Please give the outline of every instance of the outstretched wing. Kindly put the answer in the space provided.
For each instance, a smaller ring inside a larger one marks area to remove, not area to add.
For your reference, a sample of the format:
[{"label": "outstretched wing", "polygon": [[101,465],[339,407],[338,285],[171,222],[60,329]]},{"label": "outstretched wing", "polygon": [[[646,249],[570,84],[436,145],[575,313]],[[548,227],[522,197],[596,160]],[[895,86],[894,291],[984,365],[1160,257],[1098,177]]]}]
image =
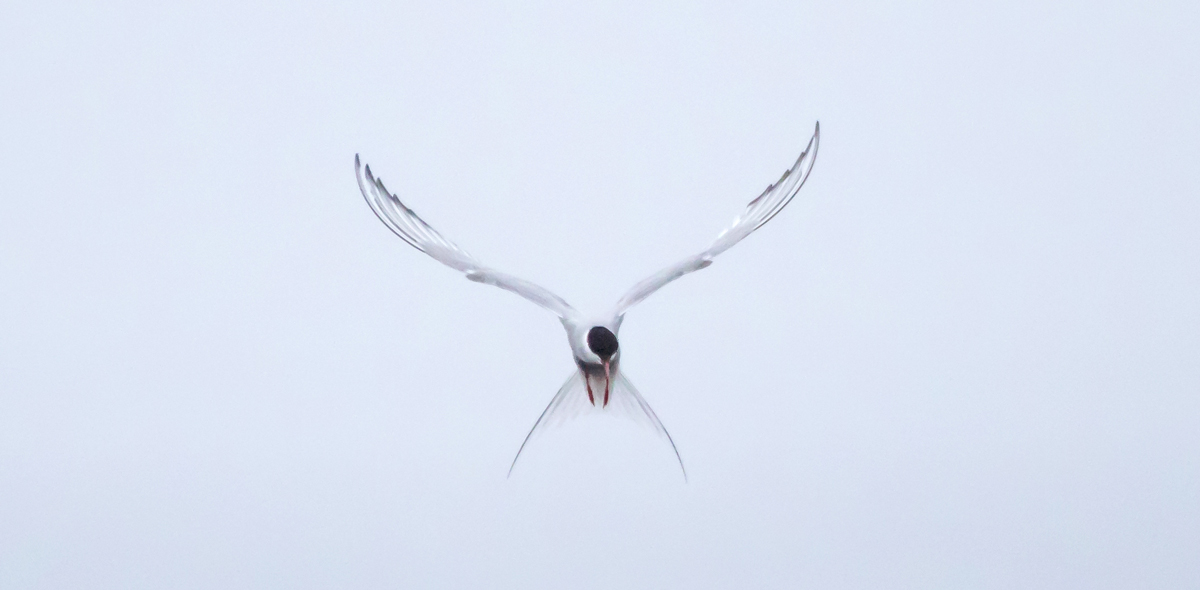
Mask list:
[{"label": "outstretched wing", "polygon": [[575,309],[560,297],[538,285],[484,266],[479,261],[452,242],[443,237],[397,197],[386,189],[381,179],[374,177],[369,166],[365,166],[365,175],[359,158],[356,153],[355,169],[359,187],[365,199],[378,218],[394,233],[410,245],[446,265],[465,274],[472,281],[493,285],[517,294],[554,313],[564,319],[578,315]]},{"label": "outstretched wing", "polygon": [[637,284],[618,301],[613,315],[619,318],[630,308],[643,300],[667,284],[687,274],[708,267],[715,257],[743,239],[774,217],[791,201],[803,185],[810,172],[817,153],[819,142],[819,122],[808,145],[792,167],[784,173],[780,179],[766,188],[763,193],[749,203],[745,211],[734,219],[732,226],[719,234],[714,243],[707,249],[662,270]]}]

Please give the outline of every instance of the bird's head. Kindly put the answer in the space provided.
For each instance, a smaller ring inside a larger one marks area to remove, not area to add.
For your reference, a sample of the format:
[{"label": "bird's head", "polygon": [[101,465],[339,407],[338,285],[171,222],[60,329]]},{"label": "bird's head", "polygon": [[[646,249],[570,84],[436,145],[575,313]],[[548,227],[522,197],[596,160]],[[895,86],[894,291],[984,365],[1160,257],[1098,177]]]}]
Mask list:
[{"label": "bird's head", "polygon": [[588,331],[586,341],[589,349],[599,357],[606,365],[617,352],[619,345],[615,334],[607,328],[602,326],[595,326]]}]

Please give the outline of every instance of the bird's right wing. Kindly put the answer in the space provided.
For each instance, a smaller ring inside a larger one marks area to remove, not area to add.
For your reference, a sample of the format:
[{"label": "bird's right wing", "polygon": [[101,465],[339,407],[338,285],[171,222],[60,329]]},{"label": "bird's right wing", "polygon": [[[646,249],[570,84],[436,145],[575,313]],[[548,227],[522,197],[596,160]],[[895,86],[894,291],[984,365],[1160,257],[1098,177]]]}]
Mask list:
[{"label": "bird's right wing", "polygon": [[438,261],[464,274],[472,281],[493,285],[517,294],[555,313],[562,319],[577,317],[579,313],[563,299],[546,289],[531,282],[488,268],[458,246],[442,236],[395,196],[386,189],[381,179],[374,177],[369,166],[365,166],[365,178],[358,154],[355,158],[356,175],[361,192],[374,213],[389,229],[407,243]]},{"label": "bird's right wing", "polygon": [[756,198],[749,203],[745,211],[737,217],[729,228],[719,234],[715,241],[706,250],[683,260],[660,271],[638,283],[620,299],[613,312],[614,317],[621,318],[628,309],[640,302],[667,284],[691,272],[708,267],[712,262],[713,258],[731,247],[769,221],[791,201],[803,185],[811,171],[819,145],[819,122],[809,142],[792,167],[786,171],[776,183],[770,185]]}]

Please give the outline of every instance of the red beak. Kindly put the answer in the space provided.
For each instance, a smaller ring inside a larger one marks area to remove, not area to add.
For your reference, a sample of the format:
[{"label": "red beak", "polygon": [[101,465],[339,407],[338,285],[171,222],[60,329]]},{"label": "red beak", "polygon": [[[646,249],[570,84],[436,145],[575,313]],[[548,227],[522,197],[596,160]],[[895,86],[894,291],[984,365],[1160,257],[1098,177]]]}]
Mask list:
[{"label": "red beak", "polygon": [[604,361],[603,364],[604,367],[606,380],[605,385],[605,389],[603,401],[603,407],[606,407],[609,400],[610,382],[611,382],[610,371],[610,365],[608,361]]}]

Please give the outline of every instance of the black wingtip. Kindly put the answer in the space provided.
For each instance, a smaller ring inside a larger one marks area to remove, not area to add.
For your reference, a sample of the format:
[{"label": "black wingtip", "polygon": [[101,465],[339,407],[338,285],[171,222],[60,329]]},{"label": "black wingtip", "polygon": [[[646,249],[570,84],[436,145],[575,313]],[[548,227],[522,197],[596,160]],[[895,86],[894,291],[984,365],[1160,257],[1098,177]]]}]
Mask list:
[{"label": "black wingtip", "polygon": [[812,157],[815,158],[815,152],[820,140],[820,126],[819,121],[817,121],[814,129],[814,133],[804,151],[801,155],[801,160],[809,156],[810,150],[812,153]]}]

